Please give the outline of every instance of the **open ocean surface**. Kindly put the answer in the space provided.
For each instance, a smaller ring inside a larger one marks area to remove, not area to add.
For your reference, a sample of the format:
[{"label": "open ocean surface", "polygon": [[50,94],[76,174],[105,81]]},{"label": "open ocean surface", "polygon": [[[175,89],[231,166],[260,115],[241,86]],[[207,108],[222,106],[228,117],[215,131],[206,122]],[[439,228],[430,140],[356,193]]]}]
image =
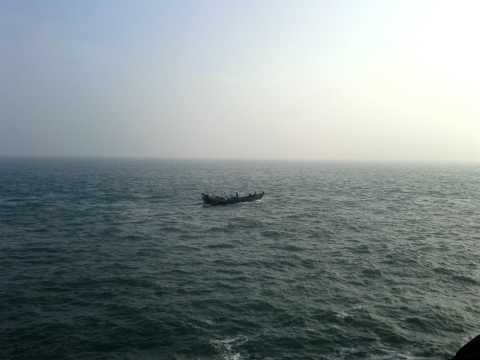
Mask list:
[{"label": "open ocean surface", "polygon": [[[212,359],[235,360],[260,359],[447,359],[480,330],[480,166],[298,162],[251,162],[119,160],[26,160],[0,159],[0,359]],[[222,207],[203,207],[200,200],[201,191],[231,192],[266,191],[262,201]]]}]

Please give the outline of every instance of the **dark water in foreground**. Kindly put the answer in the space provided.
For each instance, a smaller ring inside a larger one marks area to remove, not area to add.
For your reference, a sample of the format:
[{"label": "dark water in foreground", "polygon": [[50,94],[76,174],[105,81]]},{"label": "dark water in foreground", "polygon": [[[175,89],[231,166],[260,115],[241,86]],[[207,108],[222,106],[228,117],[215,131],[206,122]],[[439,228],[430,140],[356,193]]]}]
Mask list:
[{"label": "dark water in foreground", "polygon": [[[326,163],[170,162],[164,161],[0,160],[0,350],[2,359],[433,359],[447,359],[467,340],[480,332],[480,167],[460,166],[333,164]],[[217,208],[205,208],[199,203],[200,192],[208,190],[266,191],[263,201]]]}]

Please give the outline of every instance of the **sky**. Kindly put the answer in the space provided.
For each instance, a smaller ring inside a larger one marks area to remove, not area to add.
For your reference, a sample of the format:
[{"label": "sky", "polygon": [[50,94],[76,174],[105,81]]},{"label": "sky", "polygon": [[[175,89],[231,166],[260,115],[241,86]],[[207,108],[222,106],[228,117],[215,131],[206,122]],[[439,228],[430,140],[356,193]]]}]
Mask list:
[{"label": "sky", "polygon": [[316,0],[238,0],[126,1],[0,0],[0,156],[41,156],[274,159],[394,161],[480,161],[480,6],[478,1],[408,0]]}]

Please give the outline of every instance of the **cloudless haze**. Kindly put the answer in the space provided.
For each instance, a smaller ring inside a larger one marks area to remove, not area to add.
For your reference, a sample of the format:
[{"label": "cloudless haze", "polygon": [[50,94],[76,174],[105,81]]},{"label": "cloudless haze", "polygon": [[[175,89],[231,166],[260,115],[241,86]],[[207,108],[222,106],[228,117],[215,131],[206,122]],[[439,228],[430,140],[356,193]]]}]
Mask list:
[{"label": "cloudless haze", "polygon": [[480,49],[478,45],[480,3],[473,1],[252,1],[2,1],[0,15],[0,156],[105,156],[221,158],[480,161]]}]

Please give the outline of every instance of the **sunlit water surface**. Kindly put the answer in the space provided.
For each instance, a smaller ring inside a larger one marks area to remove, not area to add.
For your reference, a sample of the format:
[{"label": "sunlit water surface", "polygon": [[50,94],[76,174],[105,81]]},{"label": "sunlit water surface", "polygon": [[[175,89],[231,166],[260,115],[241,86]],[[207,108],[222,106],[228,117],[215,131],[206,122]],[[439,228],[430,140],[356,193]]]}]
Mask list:
[{"label": "sunlit water surface", "polygon": [[[480,167],[439,165],[257,162],[86,160],[5,160],[0,160],[0,340],[3,359],[349,359],[447,359],[464,341],[480,332]],[[263,201],[223,207],[202,207],[200,193],[206,191],[266,191]]]}]

